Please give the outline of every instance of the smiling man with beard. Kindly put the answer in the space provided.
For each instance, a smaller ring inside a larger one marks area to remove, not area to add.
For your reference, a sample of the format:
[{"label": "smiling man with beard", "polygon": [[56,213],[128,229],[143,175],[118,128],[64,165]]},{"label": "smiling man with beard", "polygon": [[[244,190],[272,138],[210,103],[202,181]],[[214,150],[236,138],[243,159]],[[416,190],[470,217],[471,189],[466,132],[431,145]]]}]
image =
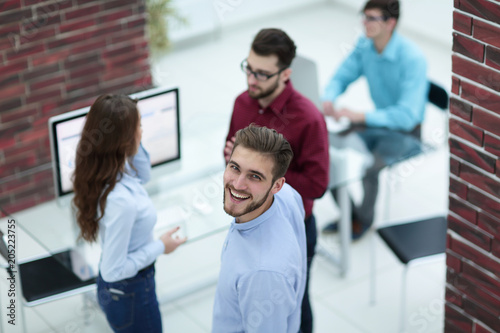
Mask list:
[{"label": "smiling man with beard", "polygon": [[248,89],[237,97],[235,101],[224,152],[226,162],[228,162],[232,151],[235,132],[252,124],[274,129],[289,142],[294,155],[286,174],[287,182],[301,195],[305,213],[304,221],[306,233],[308,271],[302,307],[301,329],[302,333],[313,333],[313,314],[308,295],[308,286],[309,274],[315,252],[317,237],[316,224],[313,212],[313,202],[324,194],[328,185],[329,162],[328,133],[323,115],[311,101],[295,90],[290,79],[292,71],[290,67],[296,53],[296,44],[283,30],[271,28],[260,30],[253,40],[248,56],[241,64],[241,69],[246,76]]},{"label": "smiling man with beard", "polygon": [[306,240],[304,224],[304,210],[301,197],[291,186],[285,183],[285,174],[293,156],[290,145],[282,135],[271,129],[251,125],[236,133],[234,146],[224,173],[224,210],[234,218],[224,244],[221,257],[221,267],[214,304],[212,331],[218,333],[251,332],[296,333],[300,330],[301,306],[306,280]]}]

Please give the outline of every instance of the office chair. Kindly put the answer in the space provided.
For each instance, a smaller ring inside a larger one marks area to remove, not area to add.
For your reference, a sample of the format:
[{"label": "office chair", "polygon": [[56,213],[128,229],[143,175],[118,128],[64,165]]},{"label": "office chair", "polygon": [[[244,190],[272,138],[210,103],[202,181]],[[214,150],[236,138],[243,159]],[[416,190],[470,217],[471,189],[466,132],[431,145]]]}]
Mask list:
[{"label": "office chair", "polygon": [[[426,143],[421,141],[419,149],[415,150],[413,154],[406,156],[402,159],[396,161],[385,168],[389,181],[386,181],[385,200],[385,204],[383,217],[384,221],[389,219],[390,205],[390,195],[392,191],[390,188],[392,179],[396,179],[394,176],[394,169],[403,162],[407,161],[424,153],[429,153],[437,149],[439,145]],[[449,96],[447,91],[439,85],[429,80],[428,102],[436,107],[443,112],[447,112],[449,103]],[[445,128],[443,129],[444,133],[448,133],[448,121],[445,121]],[[419,132],[418,135],[418,139],[421,140]]]},{"label": "office chair", "polygon": [[319,88],[318,80],[317,67],[316,63],[312,60],[307,58],[300,55],[296,55],[291,65],[292,73],[290,78],[295,89],[313,102],[317,106],[315,107],[321,108]]},{"label": "office chair", "polygon": [[[445,253],[446,245],[447,221],[445,217],[434,217],[406,223],[398,224],[377,228],[376,231],[384,242],[404,266],[402,277],[400,309],[400,332],[404,332],[405,327],[406,309],[407,274],[410,265],[414,260],[421,259],[435,255]],[[375,281],[374,238],[372,238],[371,283],[371,287],[370,303],[375,305]]]},{"label": "office chair", "polygon": [[429,102],[433,104],[442,110],[446,110],[448,107],[449,100],[447,91],[443,88],[437,84],[431,81],[430,80],[430,85],[428,97]]},{"label": "office chair", "polygon": [[[89,277],[82,280],[71,268],[76,258],[72,250],[67,250],[38,259],[19,264],[15,262],[14,268],[10,267],[6,268],[9,275],[14,274],[16,282],[17,293],[23,297],[20,303],[20,309],[23,325],[23,331],[27,332],[24,310],[24,306],[30,307],[71,296],[95,290],[95,277]],[[7,247],[3,237],[3,233],[0,230],[0,254],[8,263],[8,256]]]},{"label": "office chair", "polygon": [[[445,252],[446,248],[447,219],[443,216],[438,216],[420,220],[401,223],[395,223],[388,226],[377,228],[376,232],[404,266],[402,279],[400,313],[400,331],[404,332],[405,327],[406,305],[406,292],[407,274],[409,266],[414,260],[424,258],[443,253]],[[446,111],[448,107],[448,95],[447,91],[437,84],[430,82],[430,86],[428,98],[429,102],[433,104],[441,110]],[[374,237],[372,237],[371,254],[371,288],[370,303],[375,304],[375,252]],[[424,146],[420,153],[424,153],[436,148]],[[386,216],[388,211],[390,201],[387,195],[386,202]],[[390,172],[393,165],[388,166]],[[387,189],[387,194],[391,191]]]}]

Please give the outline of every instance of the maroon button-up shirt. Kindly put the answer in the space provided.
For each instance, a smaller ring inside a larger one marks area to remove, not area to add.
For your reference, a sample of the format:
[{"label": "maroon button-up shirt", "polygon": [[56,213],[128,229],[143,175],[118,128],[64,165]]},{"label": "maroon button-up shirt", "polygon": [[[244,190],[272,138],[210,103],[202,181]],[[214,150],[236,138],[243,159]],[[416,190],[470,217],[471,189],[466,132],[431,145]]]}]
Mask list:
[{"label": "maroon button-up shirt", "polygon": [[294,153],[294,157],[285,176],[287,183],[297,190],[302,197],[306,218],[312,214],[313,203],[314,199],[321,197],[327,189],[329,178],[329,152],[328,135],[325,121],[322,114],[313,103],[294,89],[289,79],[283,92],[266,108],[262,108],[256,99],[252,99],[246,91],[237,97],[235,102],[227,140],[231,139],[239,129],[245,128],[252,123],[274,129],[283,135],[289,142]]}]

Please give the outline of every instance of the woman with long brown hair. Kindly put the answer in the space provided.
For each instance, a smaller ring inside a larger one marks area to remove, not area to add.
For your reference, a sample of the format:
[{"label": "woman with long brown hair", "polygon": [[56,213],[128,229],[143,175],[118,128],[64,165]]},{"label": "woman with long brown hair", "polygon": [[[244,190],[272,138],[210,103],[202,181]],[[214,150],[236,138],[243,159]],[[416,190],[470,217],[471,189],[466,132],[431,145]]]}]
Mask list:
[{"label": "woman with long brown hair", "polygon": [[152,233],[156,220],[156,211],[142,184],[149,180],[150,168],[149,156],[140,143],[142,134],[140,123],[140,116],[136,101],[124,95],[101,95],[92,105],[86,120],[76,154],[76,165],[73,182],[75,195],[73,202],[82,238],[92,243],[100,237],[102,250],[97,281],[98,301],[107,318],[109,324],[115,332],[161,332],[161,318],[155,290],[154,273],[154,262],[160,254],[173,251],[186,240],[171,236],[177,231],[178,227],[171,230],[162,235],[159,240],[154,240]]}]

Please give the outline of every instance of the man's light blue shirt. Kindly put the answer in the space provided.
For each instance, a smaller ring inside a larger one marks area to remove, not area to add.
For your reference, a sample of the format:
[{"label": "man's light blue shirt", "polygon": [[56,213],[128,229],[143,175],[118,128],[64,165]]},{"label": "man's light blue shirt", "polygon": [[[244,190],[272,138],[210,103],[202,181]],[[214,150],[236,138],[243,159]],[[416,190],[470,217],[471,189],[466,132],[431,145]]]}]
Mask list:
[{"label": "man's light blue shirt", "polygon": [[255,219],[245,223],[237,223],[234,219],[224,243],[221,258],[221,267],[214,304],[212,332],[217,333],[257,332],[282,333],[297,333],[300,327],[301,307],[305,287],[307,262],[306,251],[306,241],[304,221],[304,210],[301,197],[293,188],[286,184],[274,197],[274,202],[268,210]]},{"label": "man's light blue shirt", "polygon": [[113,190],[109,193],[103,218],[99,222],[99,234],[101,241],[102,253],[99,268],[103,280],[107,282],[114,282],[135,276],[138,271],[154,262],[157,257],[165,251],[162,241],[153,239],[153,230],[157,216],[156,211],[146,191],[142,185],[150,179],[150,157],[141,145],[138,152],[134,157],[132,164],[136,170],[133,170],[127,161],[125,171]]},{"label": "man's light blue shirt", "polygon": [[333,101],[346,90],[349,85],[360,77],[365,76],[368,82],[371,96],[376,108],[365,114],[365,122],[368,127],[383,127],[396,130],[410,131],[422,122],[428,95],[429,84],[426,73],[427,67],[425,57],[418,47],[409,40],[395,32],[381,54],[378,53],[372,40],[364,36],[359,39],[353,51],[343,62],[327,86],[321,99]]}]

